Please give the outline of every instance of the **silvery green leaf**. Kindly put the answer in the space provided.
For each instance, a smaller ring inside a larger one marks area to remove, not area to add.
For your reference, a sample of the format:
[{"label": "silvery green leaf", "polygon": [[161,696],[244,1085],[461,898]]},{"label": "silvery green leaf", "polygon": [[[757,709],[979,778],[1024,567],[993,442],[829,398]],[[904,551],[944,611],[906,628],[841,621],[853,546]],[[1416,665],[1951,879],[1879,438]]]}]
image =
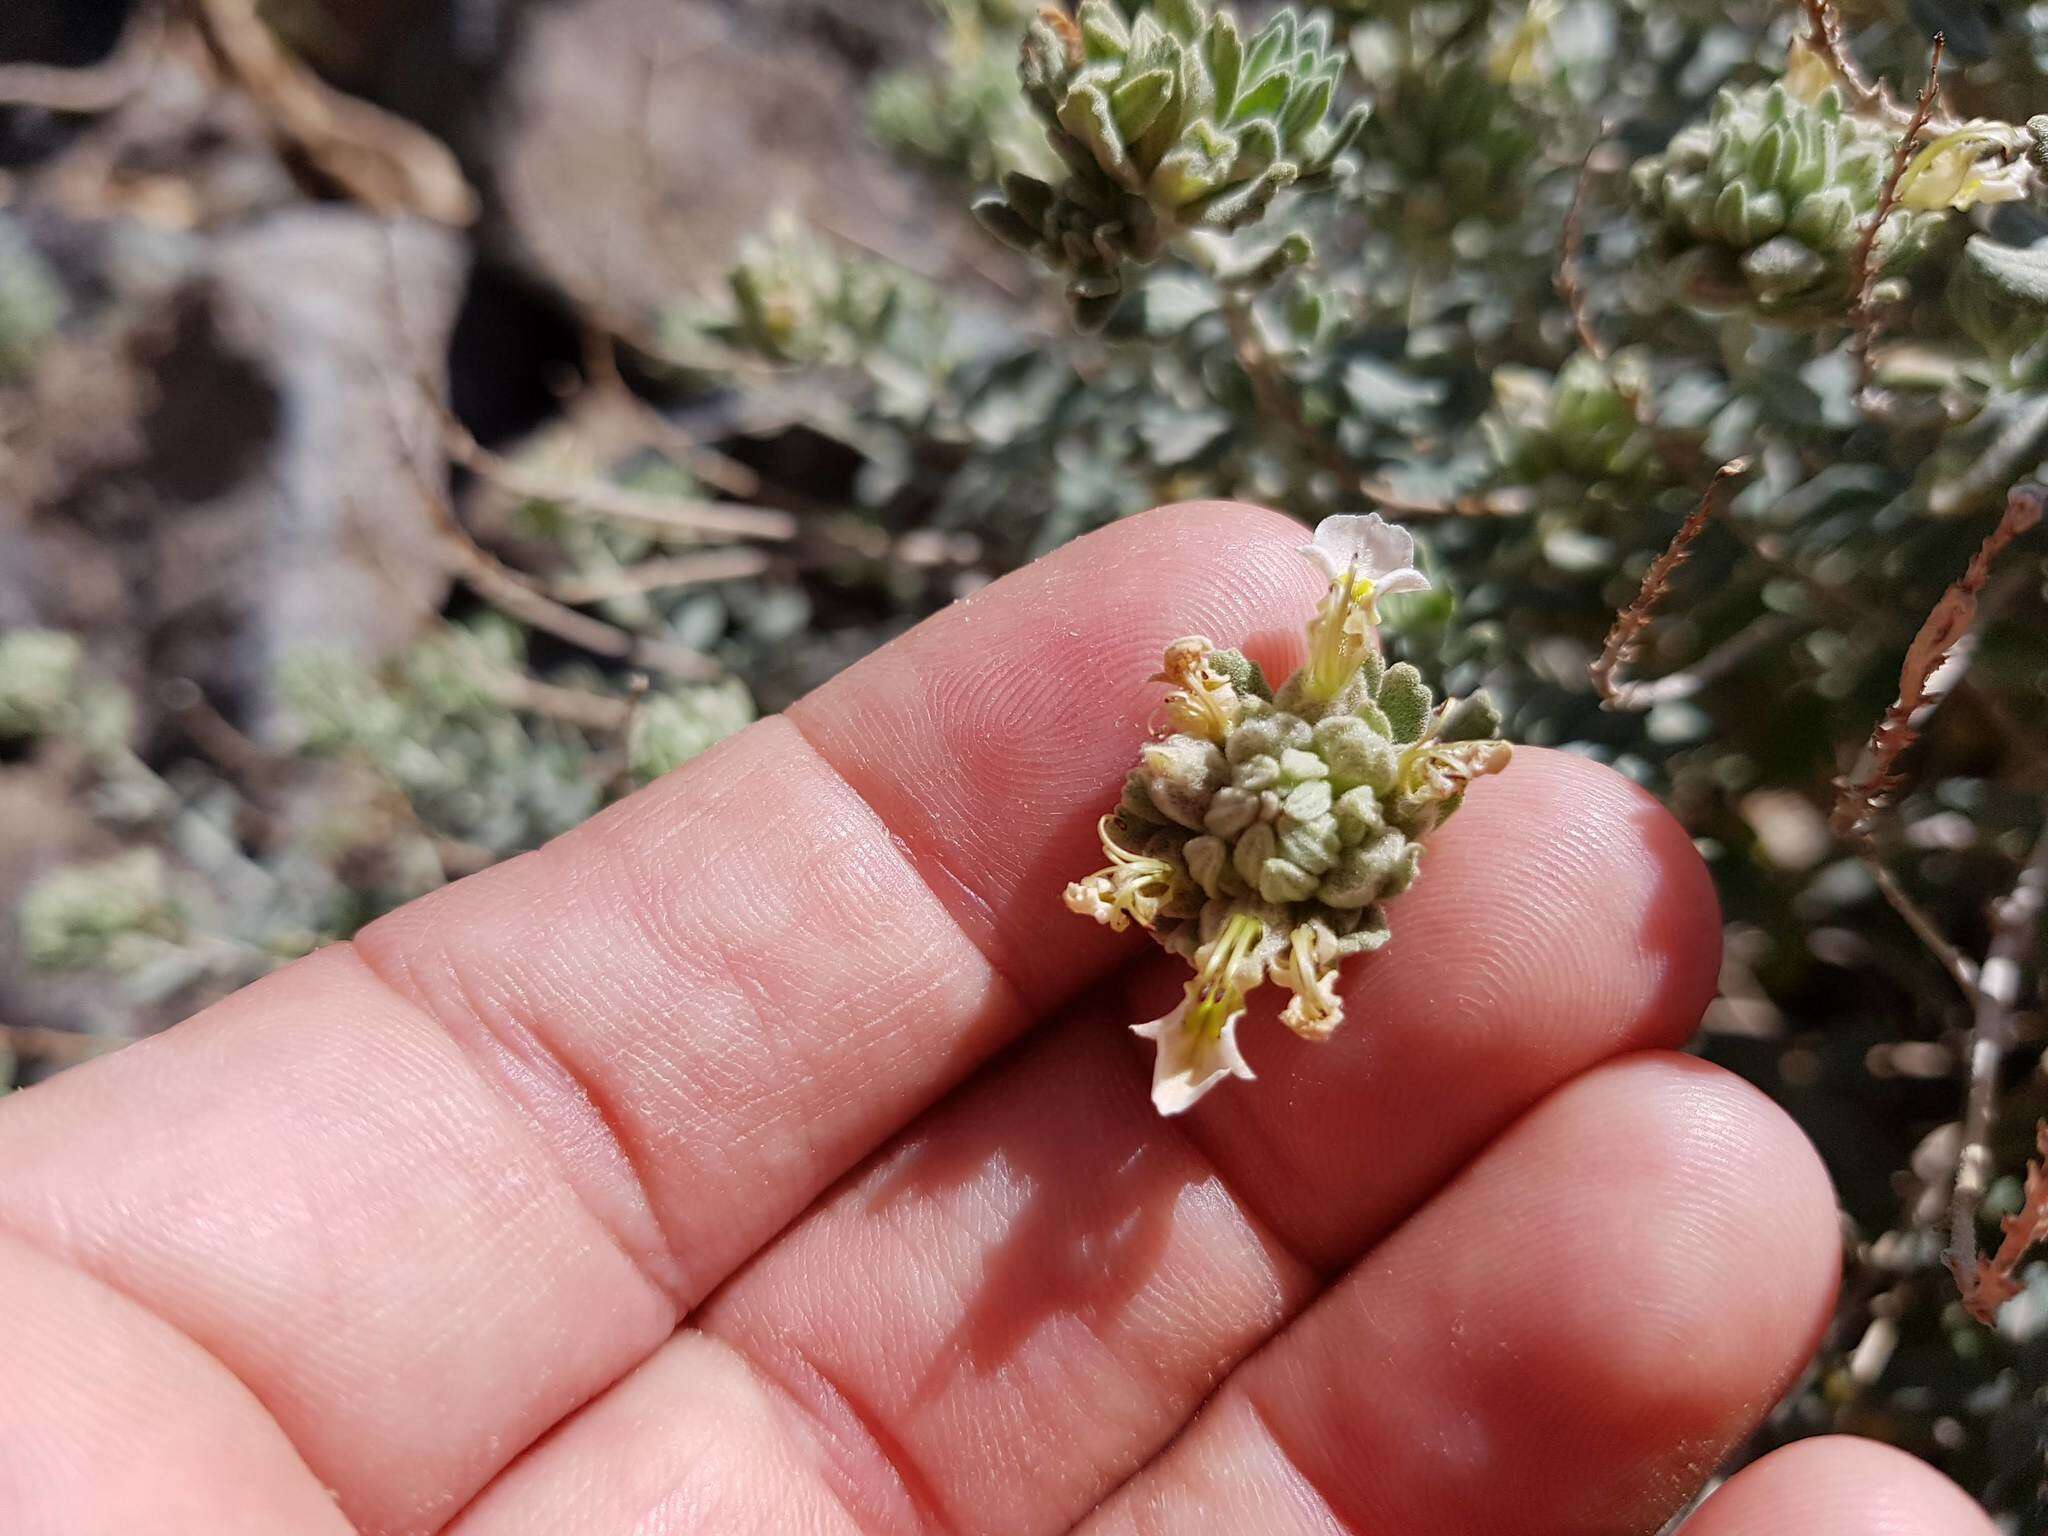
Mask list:
[{"label": "silvery green leaf", "polygon": [[1153,9],[1166,31],[1181,41],[1191,42],[1198,36],[1207,18],[1200,0],[1153,0]]},{"label": "silvery green leaf", "polygon": [[1226,120],[1232,124],[1243,123],[1258,118],[1277,118],[1288,101],[1291,83],[1289,75],[1280,70],[1259,78],[1237,98]]},{"label": "silvery green leaf", "polygon": [[1370,118],[1372,108],[1366,103],[1358,103],[1349,108],[1329,137],[1315,149],[1312,170],[1320,173],[1356,142]]},{"label": "silvery green leaf", "polygon": [[1246,177],[1262,171],[1280,159],[1282,148],[1279,131],[1273,120],[1262,118],[1249,123],[1236,131],[1236,153],[1231,165],[1233,170]]},{"label": "silvery green leaf", "polygon": [[1292,15],[1283,11],[1255,34],[1244,60],[1241,79],[1257,80],[1279,65],[1291,52],[1292,38]]},{"label": "silvery green leaf", "polygon": [[1389,722],[1394,742],[1411,743],[1421,738],[1433,705],[1430,689],[1414,666],[1404,662],[1389,668],[1381,681],[1376,701]]},{"label": "silvery green leaf", "polygon": [[1181,87],[1179,120],[1184,122],[1199,118],[1210,118],[1216,115],[1220,97],[1204,51],[1199,46],[1191,45],[1182,50],[1179,73]]},{"label": "silvery green leaf", "polygon": [[1253,181],[1220,189],[1182,209],[1179,214],[1184,223],[1197,223],[1226,232],[1238,231],[1261,217],[1279,191],[1292,184],[1298,177],[1297,167],[1284,160],[1268,168]]},{"label": "silvery green leaf", "polygon": [[1334,80],[1326,76],[1301,80],[1291,91],[1279,116],[1278,126],[1282,141],[1290,146],[1297,143],[1309,128],[1320,123],[1331,102],[1334,86]]},{"label": "silvery green leaf", "polygon": [[1175,46],[1172,38],[1166,32],[1150,8],[1139,13],[1131,27],[1131,37],[1128,56],[1136,68],[1148,68],[1170,56]]},{"label": "silvery green leaf", "polygon": [[1218,650],[1212,653],[1209,659],[1211,665],[1229,679],[1238,692],[1271,701],[1272,690],[1260,665],[1234,648]]},{"label": "silvery green leaf", "polygon": [[1981,283],[2000,298],[2022,308],[2048,313],[2048,243],[2025,247],[1996,244],[1985,235],[1973,235],[1965,245],[1960,269],[1973,281]]},{"label": "silvery green leaf", "polygon": [[1076,18],[1083,40],[1085,56],[1091,63],[1119,61],[1128,53],[1131,43],[1131,34],[1122,14],[1113,0],[1083,0]]},{"label": "silvery green leaf", "polygon": [[1204,51],[1219,110],[1227,114],[1236,99],[1244,57],[1242,38],[1234,18],[1227,12],[1219,12],[1211,19],[1204,43]]},{"label": "silvery green leaf", "polygon": [[1785,298],[1806,291],[1827,274],[1827,262],[1802,242],[1789,236],[1777,236],[1743,255],[1741,265],[1755,292],[1762,298]]},{"label": "silvery green leaf", "polygon": [[1115,88],[1110,99],[1115,125],[1124,143],[1134,142],[1152,128],[1172,90],[1174,77],[1169,70],[1157,69],[1132,77]]},{"label": "silvery green leaf", "polygon": [[1439,725],[1437,739],[1450,742],[1489,739],[1499,736],[1502,722],[1499,710],[1485,694],[1477,694],[1458,702],[1447,711]]},{"label": "silvery green leaf", "polygon": [[1058,117],[1061,126],[1089,149],[1100,168],[1120,180],[1128,178],[1133,170],[1107,96],[1102,88],[1091,81],[1071,88],[1060,106]]},{"label": "silvery green leaf", "polygon": [[999,241],[1023,253],[1032,254],[1040,249],[1042,240],[1039,229],[1026,222],[1002,197],[987,196],[974,203],[971,211],[979,223]]},{"label": "silvery green leaf", "polygon": [[1788,222],[1788,233],[1816,252],[1839,250],[1849,240],[1857,225],[1857,211],[1853,195],[1846,188],[1829,186],[1803,197],[1794,209]]},{"label": "silvery green leaf", "polygon": [[1342,374],[1343,391],[1355,409],[1365,417],[1397,428],[1426,421],[1429,412],[1446,398],[1448,386],[1440,380],[1415,377],[1371,354],[1360,354],[1347,361]]}]

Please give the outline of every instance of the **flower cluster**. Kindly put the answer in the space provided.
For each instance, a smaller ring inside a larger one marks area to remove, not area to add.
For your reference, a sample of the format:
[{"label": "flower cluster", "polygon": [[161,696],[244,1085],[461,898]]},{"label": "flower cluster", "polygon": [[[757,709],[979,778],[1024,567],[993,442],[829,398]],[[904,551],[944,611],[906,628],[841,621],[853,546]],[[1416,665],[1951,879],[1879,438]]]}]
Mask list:
[{"label": "flower cluster", "polygon": [[1280,190],[1325,176],[1365,122],[1365,108],[1356,107],[1333,126],[1327,121],[1345,56],[1330,44],[1327,20],[1281,11],[1247,43],[1229,11],[1210,14],[1200,0],[1153,0],[1130,21],[1112,0],[1084,0],[1075,18],[1048,8],[1025,35],[1020,72],[1026,96],[1071,174],[1058,186],[1017,172],[1003,178],[1001,194],[978,203],[975,213],[995,236],[1063,272],[1076,323],[1089,330],[1105,324],[1126,285],[1126,266],[1156,261],[1177,229],[1235,232],[1259,220]]},{"label": "flower cluster", "polygon": [[1534,161],[1542,150],[1541,121],[1498,73],[1473,60],[1434,60],[1405,69],[1384,84],[1361,144],[1372,184],[1367,198],[1399,238],[1417,248],[1443,248],[1443,236],[1470,220],[1505,227],[1526,197]]},{"label": "flower cluster", "polygon": [[[1795,322],[1841,317],[1853,299],[1849,287],[1862,234],[1877,211],[1897,135],[1888,124],[1845,111],[1838,89],[1826,87],[1809,103],[1781,82],[1767,87],[1723,88],[1707,121],[1681,130],[1662,154],[1639,161],[1632,175],[1637,202],[1660,224],[1666,249],[1677,256],[1686,296],[1710,309],[1750,308],[1763,317]],[[1936,246],[1948,223],[1945,201],[1928,202],[1929,188],[1914,185],[1923,174],[1947,184],[1938,153],[1901,183],[1898,205],[1881,226],[1871,257],[1881,298],[1899,296],[1904,273]]]},{"label": "flower cluster", "polygon": [[912,357],[926,356],[944,347],[943,320],[937,296],[911,275],[885,264],[846,255],[786,218],[744,245],[727,278],[731,299],[731,314],[706,327],[718,339],[780,364],[842,364],[883,349]]},{"label": "flower cluster", "polygon": [[1644,355],[1625,349],[1605,359],[1581,350],[1568,359],[1555,375],[1505,364],[1494,372],[1495,408],[1479,424],[1503,476],[1512,483],[1554,489],[1559,497],[1592,498],[1638,508],[1643,491],[1654,490],[1662,478],[1654,435],[1643,420],[1651,381]]},{"label": "flower cluster", "polygon": [[1120,931],[1134,922],[1195,968],[1178,1007],[1135,1031],[1157,1045],[1153,1098],[1161,1114],[1183,1112],[1226,1076],[1253,1077],[1234,1039],[1249,994],[1266,979],[1292,993],[1282,1021],[1307,1039],[1326,1040],[1344,1018],[1335,978],[1344,958],[1378,948],[1390,935],[1382,904],[1416,879],[1424,837],[1456,809],[1470,781],[1505,768],[1510,748],[1498,738],[1499,716],[1483,697],[1437,704],[1415,667],[1386,665],[1377,639],[1377,602],[1385,596],[1428,588],[1407,533],[1374,515],[1328,518],[1304,552],[1331,579],[1327,594],[1308,627],[1308,660],[1276,693],[1253,662],[1196,636],[1168,647],[1162,674],[1170,733],[1145,745],[1115,811],[1100,824],[1108,867],[1066,889],[1068,907]]}]

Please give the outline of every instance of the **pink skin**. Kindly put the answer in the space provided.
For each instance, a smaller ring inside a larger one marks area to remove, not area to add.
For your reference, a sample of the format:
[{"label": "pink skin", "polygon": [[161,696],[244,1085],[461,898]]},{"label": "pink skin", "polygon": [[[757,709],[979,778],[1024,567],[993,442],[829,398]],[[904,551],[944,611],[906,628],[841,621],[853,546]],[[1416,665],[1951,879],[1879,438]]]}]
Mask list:
[{"label": "pink skin", "polygon": [[[1094,865],[1095,827],[1154,708],[1159,651],[1185,632],[1240,640],[1284,673],[1321,586],[1286,519],[1214,504],[1163,510],[1085,539],[945,613],[796,706],[547,848],[418,903],[165,1034],[0,1105],[0,1531],[230,1532],[1107,1532],[1625,1533],[1652,1529],[1747,1431],[1810,1350],[1836,1284],[1831,1190],[1813,1155],[1776,1108],[1722,1073],[1676,1056],[1713,987],[1719,924],[1709,881],[1680,829],[1643,794],[1581,759],[1528,750],[1437,836],[1388,950],[1346,969],[1344,1032],[1315,1048],[1255,1008],[1240,1035],[1261,1081],[1225,1086],[1179,1123],[1151,1114],[1144,1047],[1121,1027],[1160,1012],[1178,982],[1163,958],[1064,912],[1058,891]],[[1825,1441],[1765,1461],[1708,1502],[1699,1532],[1967,1532],[1968,1504],[1915,1462]]]}]

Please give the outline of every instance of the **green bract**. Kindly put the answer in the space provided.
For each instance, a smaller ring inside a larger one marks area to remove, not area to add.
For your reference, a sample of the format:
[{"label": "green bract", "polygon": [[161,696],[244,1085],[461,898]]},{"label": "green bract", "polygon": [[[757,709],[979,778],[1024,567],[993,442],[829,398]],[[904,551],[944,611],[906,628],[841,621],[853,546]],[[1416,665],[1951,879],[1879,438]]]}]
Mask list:
[{"label": "green bract", "polygon": [[924,283],[898,268],[842,253],[793,222],[785,220],[743,246],[726,279],[733,300],[730,316],[707,328],[720,339],[778,363],[842,364],[881,348],[909,356],[927,356],[942,344],[944,323],[938,298]]},{"label": "green bract", "polygon": [[[1896,130],[1844,111],[1839,92],[1830,87],[1809,105],[1777,85],[1720,91],[1707,122],[1682,129],[1663,154],[1640,161],[1632,174],[1637,201],[1658,223],[1688,297],[1708,308],[1747,308],[1764,317],[1800,324],[1843,317],[1854,299],[1850,286],[1858,244],[1876,210],[1895,147]],[[1871,254],[1880,298],[1900,296],[1902,275],[1937,244],[1948,224],[1948,211],[1900,205],[1887,216]]]},{"label": "green bract", "polygon": [[1456,810],[1470,781],[1507,765],[1498,712],[1482,697],[1439,705],[1413,665],[1386,666],[1376,636],[1377,599],[1429,585],[1412,563],[1413,540],[1375,515],[1327,519],[1306,552],[1332,579],[1329,593],[1309,627],[1308,661],[1276,694],[1246,657],[1193,636],[1168,648],[1160,680],[1172,685],[1164,709],[1173,731],[1143,746],[1116,809],[1100,826],[1109,867],[1067,888],[1068,907],[1118,930],[1135,921],[1197,971],[1176,1011],[1136,1030],[1158,1046],[1153,1100],[1163,1114],[1184,1111],[1225,1076],[1251,1077],[1233,1036],[1248,993],[1267,979],[1293,993],[1282,1020],[1304,1038],[1327,1039],[1344,1017],[1334,984],[1342,960],[1385,944],[1390,933],[1381,903],[1407,889],[1419,871],[1424,837]]},{"label": "green bract", "polygon": [[1229,11],[1210,12],[1197,0],[1155,0],[1128,22],[1111,0],[1084,0],[1076,19],[1045,11],[1026,34],[1019,71],[1025,93],[1069,171],[1059,186],[1015,172],[974,211],[996,236],[1068,274],[1068,295],[1077,323],[1090,330],[1104,324],[1124,289],[1127,265],[1157,260],[1175,229],[1233,232],[1258,221],[1281,189],[1325,175],[1365,122],[1366,108],[1355,107],[1333,126],[1328,119],[1345,56],[1331,46],[1327,19],[1282,11],[1247,42]]},{"label": "green bract", "polygon": [[1649,386],[1648,370],[1641,354],[1626,350],[1606,360],[1585,352],[1576,353],[1552,376],[1532,369],[1504,366],[1494,372],[1495,408],[1479,424],[1505,478],[1512,483],[1556,488],[1562,496],[1594,496],[1624,501],[1661,480],[1653,433],[1643,424],[1643,401]]},{"label": "green bract", "polygon": [[1507,84],[1474,60],[1419,65],[1400,74],[1381,95],[1379,109],[1361,147],[1376,183],[1374,202],[1410,246],[1427,244],[1468,218],[1508,223],[1527,195],[1534,163],[1542,147],[1538,119]]},{"label": "green bract", "polygon": [[1949,286],[1949,307],[1964,332],[2007,370],[2014,382],[2038,383],[2048,356],[2048,244],[2020,247],[1999,244],[1980,234],[1968,239]]}]

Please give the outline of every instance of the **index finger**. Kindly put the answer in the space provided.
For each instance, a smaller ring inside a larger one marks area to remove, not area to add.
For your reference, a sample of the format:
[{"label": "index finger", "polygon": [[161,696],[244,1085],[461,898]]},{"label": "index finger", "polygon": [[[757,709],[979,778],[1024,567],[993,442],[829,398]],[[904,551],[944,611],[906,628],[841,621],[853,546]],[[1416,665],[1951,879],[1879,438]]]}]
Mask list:
[{"label": "index finger", "polygon": [[1157,692],[1145,682],[1164,643],[1194,629],[1225,639],[1293,633],[1317,584],[1293,553],[1301,531],[1275,514],[1199,505],[1138,518],[1072,546],[936,618],[791,712],[750,731],[547,848],[413,905],[161,1038],[11,1100],[0,1118],[0,1226],[136,1299],[210,1352],[252,1390],[363,1528],[429,1530],[564,1413],[647,1354],[692,1304],[882,1138],[1054,1002],[1114,962],[1116,942],[1059,909],[1059,884],[1092,861],[1093,822],[1112,794]]}]

